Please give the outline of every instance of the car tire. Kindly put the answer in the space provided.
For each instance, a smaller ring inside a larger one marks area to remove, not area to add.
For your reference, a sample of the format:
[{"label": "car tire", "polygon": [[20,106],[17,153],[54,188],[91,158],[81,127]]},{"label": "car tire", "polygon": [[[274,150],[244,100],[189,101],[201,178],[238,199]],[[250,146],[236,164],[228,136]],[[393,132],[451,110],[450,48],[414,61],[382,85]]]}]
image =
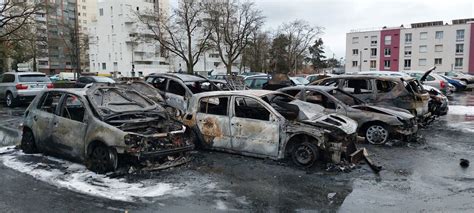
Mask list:
[{"label": "car tire", "polygon": [[464,79],[460,81],[462,81],[466,84],[464,85],[468,85],[468,81]]},{"label": "car tire", "polygon": [[366,142],[371,143],[369,144],[380,145],[384,144],[388,141],[390,133],[386,125],[380,124],[371,124],[371,125],[367,127],[364,134]]},{"label": "car tire", "polygon": [[88,169],[96,173],[100,174],[104,174],[110,172],[112,172],[116,170],[118,166],[118,159],[117,152],[113,149],[101,144],[96,146],[95,146],[90,155],[88,159],[87,166]]},{"label": "car tire", "polygon": [[303,142],[295,145],[292,150],[291,155],[293,161],[298,167],[309,168],[320,158],[319,149],[314,143],[308,142]]},{"label": "car tire", "polygon": [[34,136],[31,130],[24,130],[23,132],[21,141],[20,146],[21,149],[24,153],[29,154],[37,153],[37,148],[35,142]]},{"label": "car tire", "polygon": [[6,95],[5,102],[6,100],[6,106],[12,108],[16,106],[17,104],[17,100],[14,98],[12,93],[10,92],[9,91]]}]

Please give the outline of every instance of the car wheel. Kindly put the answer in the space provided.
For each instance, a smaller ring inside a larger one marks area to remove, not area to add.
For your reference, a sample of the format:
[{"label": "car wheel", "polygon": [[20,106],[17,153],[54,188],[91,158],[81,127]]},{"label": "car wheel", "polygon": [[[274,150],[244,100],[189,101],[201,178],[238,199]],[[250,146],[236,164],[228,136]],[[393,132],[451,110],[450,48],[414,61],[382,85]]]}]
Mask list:
[{"label": "car wheel", "polygon": [[34,136],[32,132],[29,130],[24,130],[22,136],[20,147],[24,153],[28,154],[32,154],[37,152],[37,148],[35,142]]},{"label": "car wheel", "polygon": [[307,168],[311,167],[314,163],[319,157],[319,151],[318,147],[314,144],[309,142],[304,142],[297,144],[293,149],[291,154],[293,162],[298,166]]},{"label": "car wheel", "polygon": [[365,138],[368,143],[376,145],[380,145],[386,143],[389,137],[389,132],[387,128],[383,125],[379,124],[375,124],[368,127],[365,132]]},{"label": "car wheel", "polygon": [[87,164],[88,169],[99,174],[104,174],[108,172],[111,172],[116,170],[118,165],[118,159],[116,151],[103,145],[97,145],[93,150],[89,157]]},{"label": "car wheel", "polygon": [[6,96],[6,106],[9,107],[15,107],[17,103],[16,102],[16,101],[11,92],[8,92]]},{"label": "car wheel", "polygon": [[464,85],[468,85],[468,81],[464,79],[460,81],[462,81],[466,84]]}]

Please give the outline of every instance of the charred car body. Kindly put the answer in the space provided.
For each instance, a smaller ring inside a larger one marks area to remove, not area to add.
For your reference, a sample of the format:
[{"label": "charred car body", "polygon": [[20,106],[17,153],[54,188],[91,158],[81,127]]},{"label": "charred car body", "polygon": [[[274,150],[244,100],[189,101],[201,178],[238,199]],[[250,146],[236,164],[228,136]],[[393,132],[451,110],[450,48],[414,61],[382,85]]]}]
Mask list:
[{"label": "charred car body", "polygon": [[165,163],[170,166],[170,160],[175,159],[174,163],[179,164],[185,161],[183,155],[194,148],[192,141],[185,135],[186,127],[179,122],[171,120],[164,108],[132,89],[131,87],[127,89],[107,84],[94,84],[88,89],[54,89],[44,92],[37,96],[26,110],[23,125],[23,135],[21,143],[21,147],[25,153],[33,153],[37,151],[58,155],[85,163],[90,170],[100,173],[117,170],[119,159],[127,159],[139,166],[150,168],[154,167],[158,168]]},{"label": "charred car body", "polygon": [[417,79],[401,77],[389,77],[365,75],[341,75],[343,76],[331,77],[313,83],[313,85],[330,86],[336,87],[368,103],[381,106],[402,108],[407,110],[418,118],[419,121],[425,121],[431,116],[431,112],[429,110],[429,106],[430,95],[425,91]]},{"label": "charred car body", "polygon": [[150,75],[146,77],[146,82],[152,85],[157,88],[164,98],[166,103],[170,106],[179,110],[184,111],[187,109],[188,101],[193,94],[197,94],[203,92],[213,91],[217,91],[222,90],[211,81],[201,76],[195,75],[186,74],[178,73],[170,73],[160,74],[156,73]]},{"label": "charred car body", "polygon": [[417,125],[416,118],[406,110],[394,107],[388,108],[367,105],[365,102],[335,87],[323,86],[298,86],[279,89],[283,92],[306,102],[321,106],[320,110],[326,114],[333,113],[344,115],[358,122],[358,131],[359,135],[365,137],[366,141],[372,144],[382,144],[386,142],[391,138],[410,138],[416,135],[418,129]]},{"label": "charred car body", "polygon": [[245,90],[241,91],[222,91],[197,94],[193,96],[183,121],[195,131],[202,147],[250,156],[277,159],[282,159],[290,156],[296,164],[304,167],[312,165],[315,160],[320,159],[322,151],[326,154],[323,156],[337,163],[341,161],[341,157],[349,158],[356,149],[353,143],[356,139],[356,122],[349,118],[335,114],[325,115],[314,112],[312,105],[295,99],[285,94],[279,92],[263,90]]}]

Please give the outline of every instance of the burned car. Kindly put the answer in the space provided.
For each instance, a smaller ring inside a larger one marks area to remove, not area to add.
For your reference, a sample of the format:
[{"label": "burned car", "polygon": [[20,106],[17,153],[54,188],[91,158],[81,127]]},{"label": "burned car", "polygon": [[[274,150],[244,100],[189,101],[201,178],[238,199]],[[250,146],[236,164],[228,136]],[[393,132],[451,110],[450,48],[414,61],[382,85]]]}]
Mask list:
[{"label": "burned car", "polygon": [[187,109],[188,100],[193,94],[197,94],[203,92],[213,91],[217,91],[222,90],[211,81],[202,76],[178,73],[166,73],[162,74],[158,73],[153,73],[145,78],[147,83],[152,85],[159,90],[159,91],[165,99],[165,102],[170,106],[183,111]]},{"label": "burned car", "polygon": [[316,160],[325,158],[337,163],[343,158],[348,158],[356,151],[355,146],[357,123],[351,119],[341,115],[333,114],[326,115],[316,112],[311,104],[306,103],[280,92],[263,90],[243,90],[241,91],[223,91],[202,93],[195,95],[191,98],[188,110],[184,116],[184,123],[191,127],[197,136],[200,146],[204,148],[218,150],[250,156],[272,159],[276,160],[291,157],[296,165],[307,167],[311,166]]},{"label": "burned car", "polygon": [[424,121],[431,116],[428,105],[429,104],[430,96],[422,87],[419,81],[410,77],[394,77],[382,76],[360,75],[342,75],[340,76],[327,78],[313,83],[311,85],[330,86],[336,87],[366,102],[374,105],[390,107],[396,107],[408,110],[411,113],[417,117],[419,121]]},{"label": "burned car", "polygon": [[150,99],[140,94],[131,87],[127,88],[106,84],[95,84],[87,89],[54,89],[43,92],[35,98],[25,112],[20,148],[26,153],[42,152],[59,156],[85,163],[88,169],[98,173],[105,173],[117,169],[119,160],[124,159],[138,167],[155,168],[160,168],[164,165],[176,165],[186,162],[186,153],[194,148],[193,141],[186,134],[186,127],[179,122],[170,119],[165,109]]},{"label": "burned car", "polygon": [[366,142],[373,144],[384,144],[391,138],[398,138],[409,139],[414,137],[418,130],[416,118],[406,110],[394,107],[388,108],[373,106],[369,105],[363,101],[337,88],[328,86],[299,86],[280,89],[280,91],[295,97],[300,100],[320,106],[320,110],[326,114],[337,113],[348,117],[358,122],[358,131],[359,135],[365,137]]}]

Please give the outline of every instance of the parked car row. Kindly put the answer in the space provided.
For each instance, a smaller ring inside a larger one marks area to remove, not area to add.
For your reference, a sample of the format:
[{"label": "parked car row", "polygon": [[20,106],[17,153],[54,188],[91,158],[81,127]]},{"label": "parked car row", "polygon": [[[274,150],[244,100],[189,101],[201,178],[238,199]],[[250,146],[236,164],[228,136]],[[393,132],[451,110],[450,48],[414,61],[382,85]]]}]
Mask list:
[{"label": "parked car row", "polygon": [[[227,78],[210,80],[202,76],[176,73],[150,74],[142,81],[100,82],[99,78],[82,78],[98,80],[87,84],[86,88],[64,89],[41,89],[25,113],[21,147],[26,153],[45,152],[63,156],[82,162],[92,171],[103,173],[116,170],[121,162],[126,162],[140,168],[164,168],[185,163],[188,159],[188,152],[196,147],[276,160],[291,159],[297,166],[310,167],[319,159],[337,163],[342,161],[353,162],[360,158],[362,150],[356,148],[357,136],[365,137],[366,142],[373,144],[383,144],[392,139],[412,140],[416,136],[419,125],[436,116],[446,114],[448,109],[447,99],[440,90],[422,84],[411,76],[339,75],[319,80],[307,85],[287,85],[277,91],[256,89],[236,90],[235,82],[229,82]],[[280,77],[265,76],[267,83]],[[250,86],[254,85],[255,76],[250,76],[253,82]]]}]

